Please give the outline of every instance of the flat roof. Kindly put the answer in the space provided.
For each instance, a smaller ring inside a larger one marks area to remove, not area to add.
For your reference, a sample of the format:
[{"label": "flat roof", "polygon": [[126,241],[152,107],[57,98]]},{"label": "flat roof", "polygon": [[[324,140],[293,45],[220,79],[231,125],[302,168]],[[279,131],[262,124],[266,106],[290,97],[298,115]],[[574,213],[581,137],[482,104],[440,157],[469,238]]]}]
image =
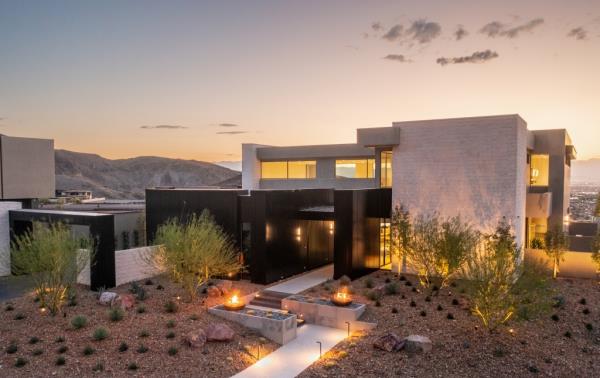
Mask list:
[{"label": "flat roof", "polygon": [[37,209],[20,209],[18,210],[9,210],[12,212],[19,213],[42,214],[46,214],[50,215],[54,214],[56,215],[85,216],[106,216],[110,214],[97,212],[77,211],[51,210]]}]

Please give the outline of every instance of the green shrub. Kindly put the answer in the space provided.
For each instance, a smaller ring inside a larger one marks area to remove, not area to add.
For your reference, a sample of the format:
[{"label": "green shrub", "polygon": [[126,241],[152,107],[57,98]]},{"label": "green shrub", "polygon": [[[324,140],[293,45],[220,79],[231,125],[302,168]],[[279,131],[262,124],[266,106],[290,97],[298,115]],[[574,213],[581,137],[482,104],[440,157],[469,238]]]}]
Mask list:
[{"label": "green shrub", "polygon": [[535,249],[544,249],[544,245],[543,240],[536,238],[534,238],[530,243],[530,248]]},{"label": "green shrub", "polygon": [[170,300],[164,304],[165,311],[168,313],[176,313],[178,310],[178,305],[174,301]]},{"label": "green shrub", "polygon": [[12,311],[14,310],[14,306],[11,304],[7,304],[5,307],[5,311]]},{"label": "green shrub", "polygon": [[567,234],[563,230],[561,225],[556,225],[547,231],[544,237],[544,250],[546,254],[550,259],[553,264],[553,272],[552,277],[556,278],[559,271],[559,265],[564,260],[564,256],[569,247],[569,239]]},{"label": "green shrub", "polygon": [[41,340],[38,337],[34,336],[29,339],[28,343],[32,345],[36,344]]},{"label": "green shrub", "polygon": [[114,322],[116,322],[122,320],[124,316],[124,312],[122,309],[118,308],[113,308],[108,311],[109,319]]},{"label": "green shrub", "polygon": [[593,331],[594,328],[592,324],[591,323],[587,323],[586,322],[585,327],[588,331]]},{"label": "green shrub", "polygon": [[387,295],[394,295],[398,293],[399,289],[397,283],[393,282],[395,283],[390,283],[386,284],[384,288],[386,296]]},{"label": "green shrub", "polygon": [[569,338],[573,337],[572,336],[572,335],[570,331],[566,331],[564,334],[564,337]]},{"label": "green shrub", "polygon": [[148,286],[153,285],[153,281],[151,279],[147,279],[144,284]]},{"label": "green shrub", "polygon": [[108,331],[104,328],[100,327],[98,328],[96,328],[92,335],[94,340],[99,341],[106,339],[109,335]]},{"label": "green shrub", "polygon": [[32,230],[18,237],[12,245],[12,267],[16,274],[30,275],[33,279],[35,292],[40,301],[40,307],[48,308],[53,315],[59,312],[67,299],[67,295],[73,287],[77,280],[78,274],[82,271],[93,256],[93,244],[91,238],[84,239],[74,237],[69,227],[61,223],[42,224],[34,221]]},{"label": "green shrub", "polygon": [[123,352],[127,351],[129,347],[128,346],[125,342],[122,342],[119,346],[118,350],[119,352]]},{"label": "green shrub", "polygon": [[25,358],[20,357],[16,359],[14,366],[18,368],[25,366],[28,362]]},{"label": "green shrub", "polygon": [[61,356],[59,356],[55,361],[55,365],[57,366],[61,366],[65,365],[66,361],[65,357]]},{"label": "green shrub", "polygon": [[427,315],[426,311],[424,310],[423,309],[420,313],[420,314],[422,317],[426,317]]},{"label": "green shrub", "polygon": [[129,364],[127,368],[129,369],[127,370],[131,370],[134,371],[138,369],[138,365],[134,362],[133,362]]},{"label": "green shrub", "polygon": [[177,219],[171,219],[159,227],[156,233],[155,244],[161,247],[150,250],[145,257],[146,262],[151,265],[167,272],[173,281],[182,285],[190,300],[197,297],[199,289],[213,277],[224,276],[237,273],[243,269],[236,246],[229,236],[214,220],[208,210],[204,210],[200,216],[192,216],[185,224]]},{"label": "green shrub", "polygon": [[71,324],[74,329],[80,329],[86,326],[87,324],[87,319],[86,317],[82,315],[77,315],[79,316],[75,316],[71,321]]},{"label": "green shrub", "polygon": [[141,344],[140,345],[137,349],[137,352],[141,354],[145,353],[149,350],[145,345]]},{"label": "green shrub", "polygon": [[60,354],[66,353],[68,351],[68,347],[66,346],[62,346],[58,348],[57,353]]},{"label": "green shrub", "polygon": [[166,338],[168,339],[172,339],[176,337],[174,336],[176,336],[174,332],[170,332],[166,334]]},{"label": "green shrub", "polygon": [[22,313],[17,313],[14,318],[16,320],[22,320],[26,318],[26,316]]},{"label": "green shrub", "polygon": [[365,281],[364,283],[366,288],[370,289],[374,287],[374,283],[372,278],[368,277]]},{"label": "green shrub", "polygon": [[168,349],[168,353],[170,356],[174,356],[177,355],[178,351],[179,350],[175,347],[171,347]]},{"label": "green shrub", "polygon": [[452,313],[448,313],[447,315],[447,319],[449,320],[453,320],[455,319]]}]

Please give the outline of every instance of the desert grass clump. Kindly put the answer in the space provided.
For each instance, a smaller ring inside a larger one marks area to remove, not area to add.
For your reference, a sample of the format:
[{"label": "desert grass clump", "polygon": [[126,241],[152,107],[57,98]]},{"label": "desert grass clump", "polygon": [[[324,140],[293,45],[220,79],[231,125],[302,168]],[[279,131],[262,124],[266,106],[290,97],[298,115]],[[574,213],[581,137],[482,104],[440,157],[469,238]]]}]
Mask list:
[{"label": "desert grass clump", "polygon": [[381,303],[378,299],[376,302],[375,300],[375,306],[377,307],[381,307]]},{"label": "desert grass clump", "polygon": [[18,368],[25,366],[28,362],[25,358],[20,357],[16,359],[14,366]]},{"label": "desert grass clump", "polygon": [[366,288],[370,289],[374,287],[374,283],[372,278],[368,277],[364,282],[365,288]]},{"label": "desert grass clump", "polygon": [[83,355],[85,356],[89,356],[95,353],[95,349],[90,346],[86,346],[83,351]]},{"label": "desert grass clump", "polygon": [[425,310],[423,310],[420,312],[420,316],[425,317],[427,316],[427,314]]},{"label": "desert grass clump", "polygon": [[170,332],[166,334],[166,338],[168,339],[172,339],[176,337],[174,336],[176,336],[174,332]]},{"label": "desert grass clump", "polygon": [[146,312],[146,307],[142,305],[141,305],[136,308],[136,312],[139,314],[142,314]]},{"label": "desert grass clump", "polygon": [[38,337],[34,336],[29,339],[28,343],[32,345],[36,344],[41,340]]},{"label": "desert grass clump", "polygon": [[55,339],[55,343],[60,343],[65,342],[65,337],[63,336],[59,336]]},{"label": "desert grass clump", "polygon": [[173,281],[182,285],[182,286],[191,301],[197,297],[200,288],[212,278],[218,276],[226,276],[237,273],[243,269],[235,244],[229,236],[214,220],[208,210],[204,210],[199,216],[192,216],[187,222],[183,223],[177,219],[171,219],[159,227],[156,234],[155,242],[159,247],[150,251],[145,257],[145,261],[150,265],[158,268],[167,272]]},{"label": "desert grass clump", "polygon": [[416,302],[413,300],[411,300],[410,305],[409,303],[410,307],[416,307]]},{"label": "desert grass clump", "polygon": [[32,355],[34,356],[37,356],[42,355],[44,351],[43,350],[38,348],[39,349],[35,349],[32,351]]},{"label": "desert grass clump", "polygon": [[40,307],[48,308],[51,314],[55,315],[61,310],[68,298],[68,294],[73,288],[79,274],[85,267],[93,256],[93,244],[91,238],[78,238],[73,236],[68,226],[61,223],[52,223],[45,225],[35,221],[31,230],[22,235],[17,237],[11,246],[12,266],[15,273],[30,275],[33,279],[35,293],[40,302]]},{"label": "desert grass clump", "polygon": [[558,322],[560,319],[558,315],[557,314],[553,314],[551,317],[552,320],[556,322]]},{"label": "desert grass clump", "polygon": [[164,308],[167,313],[175,313],[178,311],[178,307],[177,303],[171,300],[169,300],[164,304]]},{"label": "desert grass clump", "polygon": [[586,330],[591,331],[593,331],[594,328],[592,324],[590,323],[586,323],[585,326]]},{"label": "desert grass clump", "polygon": [[12,340],[6,348],[5,351],[8,354],[13,354],[17,352],[18,350],[18,346],[16,342],[16,341]]},{"label": "desert grass clump", "polygon": [[168,320],[166,324],[166,327],[169,328],[174,328],[176,326],[176,322],[173,320]]},{"label": "desert grass clump", "polygon": [[124,342],[122,342],[119,346],[118,351],[122,353],[127,351],[129,348],[128,344]]},{"label": "desert grass clump", "polygon": [[109,332],[104,328],[100,327],[95,329],[92,336],[95,341],[100,341],[105,339],[109,336]]},{"label": "desert grass clump", "polygon": [[57,351],[58,354],[63,354],[67,352],[68,351],[68,347],[63,345],[64,346],[59,347]]},{"label": "desert grass clump", "polygon": [[14,310],[14,306],[11,304],[7,304],[5,307],[5,311],[12,311]]},{"label": "desert grass clump", "polygon": [[452,313],[448,313],[447,315],[447,319],[449,320],[453,320],[455,319]]},{"label": "desert grass clump", "polygon": [[66,364],[66,360],[65,357],[61,356],[59,356],[55,361],[55,365],[58,366],[62,366]]},{"label": "desert grass clump", "polygon": [[86,317],[82,315],[78,315],[71,319],[71,326],[75,329],[80,329],[86,326],[87,324],[87,319]]},{"label": "desert grass clump", "polygon": [[178,354],[178,349],[175,347],[171,347],[168,349],[168,353],[170,356],[174,356]]},{"label": "desert grass clump", "polygon": [[124,312],[122,309],[118,308],[113,308],[108,311],[109,319],[114,322],[116,322],[122,320],[124,316]]},{"label": "desert grass clump", "polygon": [[22,313],[17,313],[14,317],[15,320],[21,320],[26,319],[26,316]]},{"label": "desert grass clump", "polygon": [[385,293],[387,295],[394,295],[398,293],[399,291],[399,289],[397,283],[393,282],[395,283],[389,282],[391,283],[387,283],[384,287]]},{"label": "desert grass clump", "polygon": [[137,335],[141,338],[146,338],[150,336],[150,334],[147,330],[143,330]]},{"label": "desert grass clump", "polygon": [[127,369],[133,371],[137,370],[139,368],[137,364],[134,362],[128,364]]},{"label": "desert grass clump", "polygon": [[438,310],[436,311],[442,311],[443,309],[443,308],[439,303],[436,309]]},{"label": "desert grass clump", "polygon": [[141,354],[146,353],[149,349],[144,344],[140,344],[136,351]]},{"label": "desert grass clump", "polygon": [[395,307],[394,306],[391,310],[391,313],[395,314],[398,313],[398,309]]}]

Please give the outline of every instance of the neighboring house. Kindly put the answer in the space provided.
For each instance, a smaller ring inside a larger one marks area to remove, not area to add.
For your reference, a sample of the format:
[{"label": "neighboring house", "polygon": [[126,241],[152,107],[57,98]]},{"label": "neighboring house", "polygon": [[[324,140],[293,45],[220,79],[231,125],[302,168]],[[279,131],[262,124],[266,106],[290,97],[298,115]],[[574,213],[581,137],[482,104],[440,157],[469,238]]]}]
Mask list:
[{"label": "neighboring house", "polygon": [[461,215],[482,230],[490,231],[503,216],[512,224],[519,244],[528,248],[534,239],[543,237],[548,228],[554,225],[566,227],[568,223],[570,162],[577,157],[567,130],[528,130],[525,121],[517,115],[496,116],[401,122],[394,122],[391,127],[358,129],[356,144],[281,147],[247,144],[242,145],[242,190],[148,189],[146,197],[148,235],[151,241],[158,226],[171,216],[185,216],[208,208],[220,224],[235,237],[241,247],[253,281],[266,283],[334,261],[334,276],[356,276],[374,269],[391,266],[390,245],[390,217],[393,206],[403,204],[413,215],[437,213],[443,216]]}]

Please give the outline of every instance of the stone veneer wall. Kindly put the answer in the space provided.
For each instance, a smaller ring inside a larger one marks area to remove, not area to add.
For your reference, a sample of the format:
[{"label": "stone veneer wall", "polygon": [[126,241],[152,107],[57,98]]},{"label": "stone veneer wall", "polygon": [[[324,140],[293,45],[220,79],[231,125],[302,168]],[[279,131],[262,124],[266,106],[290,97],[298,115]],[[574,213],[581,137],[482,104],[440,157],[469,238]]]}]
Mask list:
[{"label": "stone veneer wall", "polygon": [[525,204],[526,196],[526,157],[527,135],[526,124],[517,116],[499,116],[472,118],[394,123],[394,127],[400,127],[400,144],[393,148],[393,188],[392,201],[394,205],[401,203],[408,207],[412,214],[430,214],[437,211],[441,216],[461,215],[481,230],[490,231],[502,217],[506,217],[514,228],[518,243],[522,243],[524,239]]},{"label": "stone veneer wall", "polygon": [[[161,272],[155,268],[146,264],[143,259],[144,254],[148,252],[151,248],[157,248],[155,247],[141,247],[131,249],[116,251],[115,254],[116,286],[118,286],[130,282],[140,280],[160,274]],[[78,283],[86,285],[90,285],[90,275],[89,264],[80,274],[78,278]]]},{"label": "stone veneer wall", "polygon": [[9,211],[12,210],[18,210],[22,208],[21,202],[8,202],[0,201],[0,276],[6,276],[11,274],[10,251],[10,234]]}]

